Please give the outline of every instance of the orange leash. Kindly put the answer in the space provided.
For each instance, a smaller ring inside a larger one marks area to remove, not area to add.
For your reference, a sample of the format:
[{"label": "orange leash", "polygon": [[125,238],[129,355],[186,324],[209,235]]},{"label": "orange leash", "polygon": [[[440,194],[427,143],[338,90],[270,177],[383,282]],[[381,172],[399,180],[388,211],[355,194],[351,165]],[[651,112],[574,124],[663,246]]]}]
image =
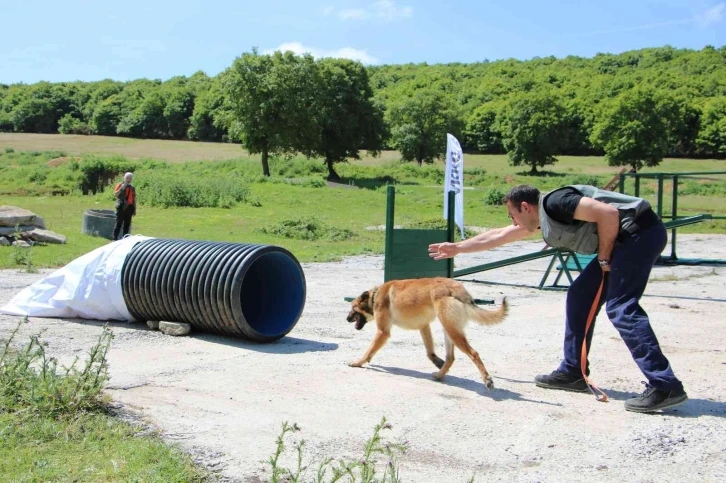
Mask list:
[{"label": "orange leash", "polygon": [[[599,288],[590,310],[587,321],[582,345],[581,356],[581,372],[590,390],[599,402],[607,402],[608,398],[606,394],[594,384],[586,374],[587,370],[587,335],[593,322],[594,322],[596,310],[597,310],[604,286],[605,276],[605,272],[602,272],[602,277]],[[595,394],[597,390],[601,395]]]}]

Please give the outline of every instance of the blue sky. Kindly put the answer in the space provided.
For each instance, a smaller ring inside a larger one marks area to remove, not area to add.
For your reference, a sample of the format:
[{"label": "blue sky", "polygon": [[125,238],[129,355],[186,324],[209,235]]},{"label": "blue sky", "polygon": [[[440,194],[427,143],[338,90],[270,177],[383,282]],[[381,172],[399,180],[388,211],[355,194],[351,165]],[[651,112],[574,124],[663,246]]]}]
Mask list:
[{"label": "blue sky", "polygon": [[707,45],[718,47],[726,45],[726,1],[714,0],[601,0],[597,2],[529,0],[488,1],[378,0],[269,0],[252,2],[243,0],[137,0],[115,1],[93,0],[0,0],[0,83],[113,79],[123,81],[145,77],[165,80],[176,75],[190,75],[199,70],[214,76],[231,64],[237,56],[256,47],[262,52],[280,49],[309,52],[316,56],[337,56],[357,59],[367,64],[441,63],[573,55],[590,57],[599,52],[617,53],[639,48],[669,45],[678,48],[700,49]]}]

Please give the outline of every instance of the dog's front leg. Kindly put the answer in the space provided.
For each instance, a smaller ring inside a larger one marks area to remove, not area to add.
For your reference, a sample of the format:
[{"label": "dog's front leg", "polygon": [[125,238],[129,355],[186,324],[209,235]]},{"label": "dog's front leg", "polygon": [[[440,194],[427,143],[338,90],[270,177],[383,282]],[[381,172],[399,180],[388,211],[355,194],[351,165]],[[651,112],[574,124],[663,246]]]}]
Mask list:
[{"label": "dog's front leg", "polygon": [[439,381],[441,381],[448,372],[453,364],[455,359],[454,352],[454,344],[446,332],[444,333],[445,339],[445,343],[446,357],[443,365],[438,372],[433,374],[433,378]]},{"label": "dog's front leg", "polygon": [[420,333],[422,337],[426,350],[427,356],[431,361],[437,368],[441,369],[445,362],[439,358],[435,353],[435,348],[430,325],[426,325],[424,328],[420,329]]},{"label": "dog's front leg", "polygon": [[366,363],[370,362],[378,350],[380,350],[390,337],[390,332],[385,331],[378,329],[375,335],[371,345],[368,350],[362,358],[356,361],[350,362],[348,366],[355,367],[362,367]]}]

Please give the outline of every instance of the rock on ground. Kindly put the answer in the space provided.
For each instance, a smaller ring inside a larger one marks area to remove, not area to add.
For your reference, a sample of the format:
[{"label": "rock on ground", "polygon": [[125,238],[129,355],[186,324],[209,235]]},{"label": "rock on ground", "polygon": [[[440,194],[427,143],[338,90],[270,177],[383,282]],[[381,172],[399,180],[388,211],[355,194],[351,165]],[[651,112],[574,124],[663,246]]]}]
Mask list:
[{"label": "rock on ground", "polygon": [[17,225],[30,225],[45,229],[45,225],[43,219],[31,211],[22,208],[6,205],[0,206],[0,226],[9,227],[14,227]]},{"label": "rock on ground", "polygon": [[24,233],[24,235],[35,241],[39,242],[59,244],[65,244],[67,240],[66,236],[58,234],[49,230],[36,228],[31,231]]},{"label": "rock on ground", "polygon": [[166,335],[177,336],[184,336],[189,334],[191,330],[191,326],[189,323],[177,322],[164,321],[160,321],[158,327],[161,332]]}]

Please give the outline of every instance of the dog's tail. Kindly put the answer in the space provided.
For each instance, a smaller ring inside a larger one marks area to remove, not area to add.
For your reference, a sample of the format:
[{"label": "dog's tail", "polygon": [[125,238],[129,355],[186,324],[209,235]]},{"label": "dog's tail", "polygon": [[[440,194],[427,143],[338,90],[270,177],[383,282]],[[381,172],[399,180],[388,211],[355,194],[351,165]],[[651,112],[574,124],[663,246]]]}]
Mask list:
[{"label": "dog's tail", "polygon": [[472,301],[468,307],[471,321],[473,320],[483,325],[492,325],[500,323],[503,321],[508,313],[509,307],[505,296],[499,308],[494,310],[483,309],[477,305]]}]

